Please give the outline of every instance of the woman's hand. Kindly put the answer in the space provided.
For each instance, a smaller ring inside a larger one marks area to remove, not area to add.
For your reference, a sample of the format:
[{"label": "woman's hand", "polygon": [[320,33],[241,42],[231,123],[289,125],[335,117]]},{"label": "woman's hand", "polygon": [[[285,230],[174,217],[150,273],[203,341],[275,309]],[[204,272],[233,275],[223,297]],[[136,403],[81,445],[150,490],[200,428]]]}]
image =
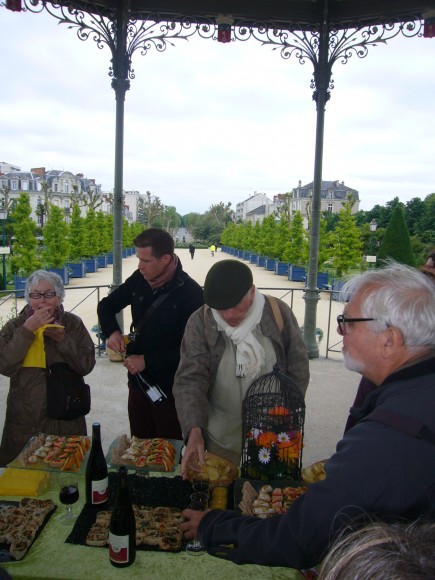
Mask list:
[{"label": "woman's hand", "polygon": [[43,333],[46,337],[50,338],[56,342],[59,342],[63,340],[65,336],[65,331],[64,327],[59,325],[60,326],[46,328]]},{"label": "woman's hand", "polygon": [[25,322],[23,326],[32,332],[45,325],[54,322],[54,317],[52,314],[52,306],[44,306],[35,311]]}]

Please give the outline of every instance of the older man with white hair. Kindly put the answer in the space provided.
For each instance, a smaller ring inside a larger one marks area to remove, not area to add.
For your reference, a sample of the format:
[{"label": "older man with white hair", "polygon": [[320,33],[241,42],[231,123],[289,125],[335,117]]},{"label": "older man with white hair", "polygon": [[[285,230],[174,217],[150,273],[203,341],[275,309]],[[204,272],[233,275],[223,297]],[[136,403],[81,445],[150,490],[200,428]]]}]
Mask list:
[{"label": "older man with white hair", "polygon": [[339,528],[361,514],[374,514],[382,519],[413,518],[423,515],[435,517],[435,286],[429,278],[417,270],[401,264],[391,263],[385,268],[367,272],[350,280],[342,291],[350,300],[345,304],[343,314],[338,317],[338,331],[343,337],[343,351],[347,367],[367,377],[378,386],[366,398],[362,407],[350,410],[357,422],[338,444],[336,452],[326,464],[326,480],[310,485],[305,494],[294,502],[286,514],[263,520],[241,516],[231,511],[183,512],[191,520],[181,525],[187,537],[192,537],[197,531],[208,552],[226,543],[226,557],[238,563],[252,563],[287,566],[303,569],[317,564]]}]

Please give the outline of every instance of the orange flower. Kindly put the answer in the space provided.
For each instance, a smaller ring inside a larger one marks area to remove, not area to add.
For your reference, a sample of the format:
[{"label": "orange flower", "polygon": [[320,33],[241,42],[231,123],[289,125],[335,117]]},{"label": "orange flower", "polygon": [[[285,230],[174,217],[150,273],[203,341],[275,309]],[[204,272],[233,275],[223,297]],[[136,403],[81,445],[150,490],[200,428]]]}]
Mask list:
[{"label": "orange flower", "polygon": [[268,413],[271,415],[277,415],[282,416],[289,415],[289,411],[286,407],[282,406],[275,406],[275,407],[270,409]]},{"label": "orange flower", "polygon": [[260,433],[258,437],[257,442],[259,446],[267,448],[271,448],[273,444],[276,444],[278,439],[276,433],[272,432],[262,432],[264,433]]},{"label": "orange flower", "polygon": [[301,450],[302,444],[302,433],[296,433],[294,438],[289,441],[284,441],[279,444],[278,449],[278,454],[279,460],[284,461],[288,461],[294,459],[298,459]]}]

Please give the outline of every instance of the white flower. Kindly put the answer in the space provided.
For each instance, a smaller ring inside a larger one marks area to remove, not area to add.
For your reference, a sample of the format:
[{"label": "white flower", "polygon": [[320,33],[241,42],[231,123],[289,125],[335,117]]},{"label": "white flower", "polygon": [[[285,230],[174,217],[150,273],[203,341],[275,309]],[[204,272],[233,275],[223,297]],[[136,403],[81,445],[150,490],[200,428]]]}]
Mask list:
[{"label": "white flower", "polygon": [[259,461],[264,464],[268,463],[270,460],[270,450],[266,448],[261,448],[259,452]]},{"label": "white flower", "polygon": [[251,430],[252,436],[254,439],[258,438],[258,437],[262,432],[261,430],[257,428],[254,428]]},{"label": "white flower", "polygon": [[279,433],[277,437],[278,437],[278,442],[280,443],[285,442],[289,442],[290,440],[290,439],[287,433],[283,432]]}]

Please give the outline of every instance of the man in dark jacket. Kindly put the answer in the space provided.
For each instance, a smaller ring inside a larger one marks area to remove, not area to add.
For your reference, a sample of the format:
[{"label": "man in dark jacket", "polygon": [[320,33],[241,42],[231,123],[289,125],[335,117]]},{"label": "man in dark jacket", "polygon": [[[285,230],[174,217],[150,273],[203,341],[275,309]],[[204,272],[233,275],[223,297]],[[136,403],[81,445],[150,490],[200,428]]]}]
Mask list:
[{"label": "man in dark jacket", "polygon": [[[174,243],[172,237],[165,231],[155,227],[144,231],[135,238],[134,243],[139,261],[138,270],[98,304],[98,316],[102,331],[107,338],[106,345],[111,349],[126,356],[124,364],[128,371],[128,381],[129,391],[128,408],[131,434],[141,438],[163,437],[181,439],[181,432],[172,395],[172,385],[180,357],[180,346],[186,323],[192,313],[204,304],[202,288],[183,271],[181,263],[174,253]],[[130,342],[126,345],[115,315],[128,305],[132,308],[132,324]],[[158,403],[159,388],[164,394]],[[149,391],[148,384],[155,388]]]},{"label": "man in dark jacket", "polygon": [[317,564],[340,527],[365,513],[382,518],[415,518],[422,514],[435,516],[435,289],[429,278],[417,270],[394,262],[386,268],[367,272],[350,280],[342,291],[350,298],[338,320],[338,331],[343,337],[343,354],[346,367],[365,376],[378,386],[366,398],[362,407],[355,410],[357,422],[338,444],[336,452],[326,464],[326,480],[308,486],[308,491],[293,503],[286,514],[262,520],[228,511],[194,512],[187,510],[183,513],[191,520],[181,525],[187,538],[198,533],[207,550],[223,552],[222,545],[229,545],[225,556],[237,563],[251,563],[288,566],[302,570]]}]

